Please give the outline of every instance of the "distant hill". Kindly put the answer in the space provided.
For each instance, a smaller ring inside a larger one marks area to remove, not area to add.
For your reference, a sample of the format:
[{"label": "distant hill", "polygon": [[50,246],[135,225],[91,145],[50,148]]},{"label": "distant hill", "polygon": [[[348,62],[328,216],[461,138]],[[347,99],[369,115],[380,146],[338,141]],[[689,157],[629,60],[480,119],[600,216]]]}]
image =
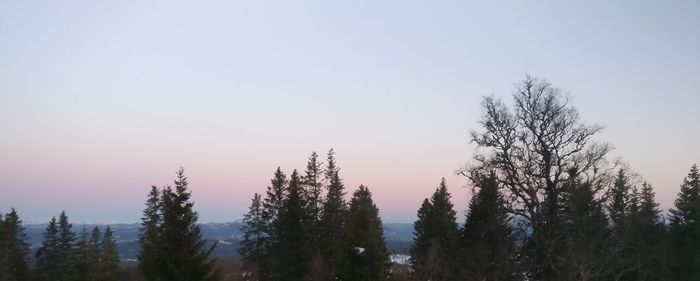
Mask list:
[{"label": "distant hill", "polygon": [[[236,257],[238,245],[242,235],[240,231],[241,222],[229,222],[225,223],[206,223],[200,224],[203,236],[207,241],[207,246],[218,243],[214,251],[214,255],[220,257]],[[122,260],[127,262],[132,261],[136,261],[136,257],[140,249],[138,242],[138,236],[140,224],[136,223],[130,224],[113,224],[109,225],[113,231],[119,253]],[[412,244],[413,234],[413,224],[409,223],[384,223],[384,233],[387,246],[392,253],[406,253]],[[46,229],[46,224],[30,224],[24,225],[32,251],[32,259],[34,256],[34,252],[40,247],[42,240],[42,232]],[[74,225],[73,230],[78,235],[84,226],[89,232],[95,225],[87,224],[89,225]],[[107,225],[97,225],[102,231]]]}]

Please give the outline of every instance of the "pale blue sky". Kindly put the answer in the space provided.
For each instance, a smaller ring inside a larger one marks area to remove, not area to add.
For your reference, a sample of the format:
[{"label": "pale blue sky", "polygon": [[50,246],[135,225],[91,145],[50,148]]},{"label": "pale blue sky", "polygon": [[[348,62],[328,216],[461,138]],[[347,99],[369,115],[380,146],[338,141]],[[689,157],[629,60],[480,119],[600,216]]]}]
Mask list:
[{"label": "pale blue sky", "polygon": [[202,221],[225,221],[241,217],[253,193],[263,191],[278,164],[288,171],[303,168],[306,156],[314,150],[324,155],[329,147],[335,147],[349,192],[362,182],[370,187],[386,221],[412,221],[423,198],[430,195],[442,176],[448,179],[459,211],[466,209],[465,181],[453,173],[472,156],[467,131],[476,128],[481,96],[493,93],[508,98],[514,84],[528,73],[549,79],[554,85],[569,91],[584,120],[607,127],[598,139],[615,145],[613,156],[620,156],[655,186],[663,208],[669,208],[690,165],[700,160],[700,1],[505,1],[497,3],[454,1],[0,1],[0,213],[14,205],[26,221],[45,221],[65,208],[75,221],[138,221],[148,186],[168,184],[177,166],[186,166]]}]

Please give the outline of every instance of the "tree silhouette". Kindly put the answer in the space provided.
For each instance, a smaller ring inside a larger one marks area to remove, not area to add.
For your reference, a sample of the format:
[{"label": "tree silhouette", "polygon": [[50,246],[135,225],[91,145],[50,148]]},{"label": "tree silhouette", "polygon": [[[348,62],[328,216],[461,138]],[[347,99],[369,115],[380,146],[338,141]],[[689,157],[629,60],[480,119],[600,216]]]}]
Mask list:
[{"label": "tree silhouette", "polygon": [[354,193],[350,202],[347,226],[347,247],[346,251],[348,258],[347,266],[343,280],[370,281],[382,281],[387,280],[390,276],[390,266],[389,253],[385,246],[383,233],[382,222],[379,216],[379,210],[373,202],[370,191],[365,186],[361,185]]}]

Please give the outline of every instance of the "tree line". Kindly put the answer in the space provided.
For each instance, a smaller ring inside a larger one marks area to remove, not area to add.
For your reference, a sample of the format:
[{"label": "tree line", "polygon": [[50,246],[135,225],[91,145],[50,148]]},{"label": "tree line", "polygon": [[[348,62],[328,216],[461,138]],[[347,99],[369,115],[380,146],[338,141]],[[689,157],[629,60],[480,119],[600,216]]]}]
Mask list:
[{"label": "tree line", "polygon": [[25,281],[29,280],[44,281],[64,280],[83,281],[107,281],[120,280],[120,272],[119,257],[110,226],[105,227],[104,234],[96,225],[90,232],[84,227],[77,237],[65,212],[61,212],[58,220],[54,216],[49,222],[43,234],[43,241],[35,255],[35,260],[32,265],[28,259],[30,249],[26,241],[27,237],[16,211],[12,209],[9,213],[0,216],[0,280],[13,281]]},{"label": "tree line", "polygon": [[329,150],[325,166],[318,160],[318,156],[314,151],[308,159],[306,170],[302,175],[294,169],[289,177],[278,167],[263,198],[260,194],[255,194],[248,212],[243,219],[243,238],[239,249],[244,265],[245,280],[387,280],[390,276],[390,265],[389,252],[385,246],[382,225],[378,209],[372,199],[372,194],[366,186],[361,185],[353,193],[349,202],[344,200],[345,190],[333,150]]},{"label": "tree line", "polygon": [[[511,105],[491,95],[483,99],[479,129],[471,132],[470,138],[477,148],[469,165],[458,171],[471,183],[472,195],[464,221],[460,224],[444,178],[418,209],[414,230],[414,242],[410,250],[410,280],[417,280],[682,280],[700,280],[700,173],[696,165],[692,166],[668,215],[662,215],[652,186],[617,161],[609,160],[610,145],[593,141],[602,127],[584,123],[566,95],[545,80],[529,76],[516,85]],[[346,190],[332,149],[323,164],[313,152],[303,172],[293,170],[289,175],[277,168],[264,194],[255,194],[241,224],[243,236],[238,250],[243,264],[241,276],[244,280],[388,280],[393,278],[389,253],[384,242],[382,223],[368,187],[360,185],[346,202]],[[119,280],[119,259],[110,228],[83,230],[76,236],[64,211],[49,222],[33,263],[29,261],[29,247],[17,212],[13,209],[0,217],[0,280]],[[187,177],[180,167],[173,186],[151,187],[145,204],[139,238],[141,246],[137,269],[142,280],[221,280],[222,276],[211,254],[215,246],[206,246],[198,225]]]}]

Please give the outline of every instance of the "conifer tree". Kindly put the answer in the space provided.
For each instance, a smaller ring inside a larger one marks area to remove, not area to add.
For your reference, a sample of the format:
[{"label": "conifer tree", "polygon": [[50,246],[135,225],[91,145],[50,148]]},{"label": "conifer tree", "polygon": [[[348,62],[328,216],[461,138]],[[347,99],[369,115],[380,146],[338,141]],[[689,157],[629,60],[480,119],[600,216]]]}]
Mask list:
[{"label": "conifer tree", "polygon": [[665,225],[660,215],[660,211],[655,200],[655,194],[651,185],[643,182],[641,192],[638,196],[638,207],[634,212],[630,222],[629,230],[632,243],[633,254],[631,258],[633,270],[629,273],[629,280],[664,280],[666,272],[666,261],[664,255],[664,239],[666,230]]},{"label": "conifer tree", "polygon": [[90,253],[90,248],[88,234],[86,226],[84,225],[81,231],[75,246],[75,275],[77,281],[84,281],[93,280],[94,275],[92,272],[96,270],[98,260],[92,259],[89,257]]},{"label": "conifer tree", "polygon": [[320,223],[321,215],[322,199],[321,201],[322,185],[321,179],[322,177],[321,164],[318,160],[318,155],[316,152],[312,152],[308,159],[305,174],[303,178],[303,183],[308,211],[313,222],[310,231],[312,233],[317,233],[318,224]]},{"label": "conifer tree", "polygon": [[309,219],[306,210],[306,203],[303,197],[303,191],[298,173],[294,170],[290,178],[288,189],[288,195],[279,214],[278,221],[276,227],[276,236],[277,240],[273,250],[278,273],[281,279],[278,280],[295,281],[307,280],[309,272],[309,259],[307,234],[305,226]]},{"label": "conifer tree", "polygon": [[29,250],[29,246],[26,241],[27,237],[22,226],[22,222],[14,208],[3,217],[0,213],[0,280],[13,281],[18,281],[29,280],[30,276],[30,271],[28,266],[27,257]]},{"label": "conifer tree", "polygon": [[115,281],[120,280],[121,270],[119,265],[120,261],[118,253],[116,246],[116,242],[113,237],[113,233],[109,225],[105,229],[104,235],[102,241],[102,249],[99,260],[99,265],[98,269],[99,273],[97,281]]},{"label": "conifer tree", "polygon": [[44,239],[41,246],[36,254],[37,261],[36,264],[36,280],[64,281],[69,280],[75,280],[77,277],[75,270],[75,248],[74,250],[75,235],[72,231],[72,224],[69,222],[64,210],[59,217],[58,222],[54,216],[49,223],[46,230],[43,235]]},{"label": "conifer tree", "polygon": [[66,280],[60,275],[59,266],[59,261],[62,257],[58,254],[59,234],[58,225],[55,217],[52,217],[48,224],[46,229],[43,233],[43,237],[42,246],[36,251],[36,262],[35,277],[37,281]]},{"label": "conifer tree", "polygon": [[580,181],[573,176],[571,182],[565,186],[564,206],[562,231],[562,235],[558,237],[553,242],[556,250],[554,254],[557,262],[554,266],[558,272],[557,275],[564,280],[578,280],[582,281],[605,280],[611,270],[609,263],[610,255],[608,251],[611,243],[607,217],[604,212],[602,203],[595,196],[595,188],[589,183]]},{"label": "conifer tree", "polygon": [[203,240],[200,228],[197,224],[198,215],[193,209],[193,203],[190,198],[190,194],[187,178],[184,174],[184,168],[181,167],[176,173],[175,186],[166,188],[163,193],[162,204],[162,223],[160,228],[162,237],[158,240],[160,244],[158,248],[166,254],[160,257],[163,267],[159,273],[161,279],[175,281],[179,280],[186,281],[213,280],[218,279],[218,273],[213,267],[215,260],[209,257],[214,248],[213,246],[207,250],[203,250],[205,240]]},{"label": "conifer tree", "polygon": [[265,225],[264,230],[266,233],[265,243],[264,247],[268,252],[264,259],[264,263],[267,270],[259,271],[260,275],[260,280],[280,280],[278,265],[278,260],[275,258],[273,250],[279,241],[278,236],[279,215],[284,206],[283,206],[286,199],[288,182],[287,177],[279,166],[275,172],[270,184],[267,188],[266,195],[262,203],[262,214]]},{"label": "conifer tree", "polygon": [[415,222],[414,244],[411,250],[411,258],[413,273],[414,280],[456,280],[459,266],[458,261],[459,233],[456,221],[456,213],[451,202],[451,196],[448,192],[444,177],[439,186],[434,193],[429,201],[426,199],[418,212],[418,221]]},{"label": "conifer tree", "polygon": [[72,230],[72,225],[69,221],[65,211],[62,211],[59,217],[58,224],[58,237],[57,254],[59,258],[58,266],[59,274],[62,278],[62,280],[72,280],[76,278],[75,265],[76,260],[74,244],[76,239],[74,232]]},{"label": "conifer tree", "polygon": [[94,267],[90,271],[88,280],[98,280],[100,273],[99,265],[102,261],[102,251],[101,234],[100,230],[98,226],[94,226],[91,231],[90,238],[88,242],[88,252],[87,256],[88,260],[92,262],[91,266]]},{"label": "conifer tree", "polygon": [[516,250],[509,218],[498,190],[498,183],[494,173],[488,176],[472,177],[478,181],[474,183],[478,191],[471,200],[462,233],[462,249],[464,258],[463,263],[465,269],[461,273],[462,280],[486,281],[517,280],[521,279],[517,270]]},{"label": "conifer tree", "polygon": [[368,281],[382,281],[387,280],[390,276],[390,264],[389,253],[385,245],[383,233],[382,222],[379,216],[379,210],[373,202],[370,191],[365,186],[361,185],[354,193],[350,202],[347,226],[348,233],[347,238],[347,251],[348,261],[343,280]]},{"label": "conifer tree", "polygon": [[336,163],[334,151],[331,149],[328,153],[326,170],[324,170],[327,190],[323,205],[321,219],[319,244],[322,251],[323,260],[325,263],[324,269],[326,280],[335,280],[346,266],[346,262],[344,253],[345,249],[346,233],[344,225],[347,213],[347,207],[344,198],[345,195],[343,182],[339,175],[339,168]]},{"label": "conifer tree", "polygon": [[321,236],[321,232],[322,188],[322,176],[321,164],[318,160],[318,156],[316,152],[312,152],[308,159],[305,173],[303,177],[304,195],[310,220],[307,227],[308,234],[307,236],[310,249],[310,280],[323,280],[324,276],[324,266],[319,243]]},{"label": "conifer tree", "polygon": [[609,190],[609,201],[607,205],[608,212],[612,229],[611,236],[610,254],[615,257],[610,264],[613,280],[636,280],[634,276],[638,265],[635,259],[636,258],[637,242],[639,242],[635,228],[638,214],[638,191],[636,187],[631,185],[629,177],[624,169],[620,169],[615,177],[613,184]]},{"label": "conifer tree", "polygon": [[262,203],[264,220],[268,222],[268,228],[267,230],[271,236],[269,242],[273,242],[277,240],[274,236],[275,232],[275,222],[278,220],[280,211],[283,207],[285,199],[287,195],[287,187],[288,181],[286,176],[279,166],[278,167],[271,182],[271,184],[267,189],[265,198]]},{"label": "conifer tree", "polygon": [[631,187],[629,183],[629,178],[624,170],[620,168],[615,179],[612,188],[610,188],[610,202],[608,206],[608,210],[610,217],[612,223],[616,233],[622,234],[624,231],[624,221],[629,211],[630,203],[630,193]]},{"label": "conifer tree", "polygon": [[433,207],[429,199],[425,198],[417,213],[417,220],[414,224],[414,237],[413,244],[410,250],[411,275],[413,280],[432,280],[435,270],[435,265],[439,258],[435,255],[435,251],[430,250],[431,245],[430,230],[428,230],[430,221],[430,217]]},{"label": "conifer tree", "polygon": [[163,255],[160,228],[162,221],[162,215],[161,211],[162,203],[161,193],[156,186],[151,186],[151,190],[148,194],[147,200],[145,204],[146,206],[143,212],[142,222],[139,235],[139,242],[141,246],[141,250],[137,257],[138,261],[137,269],[146,281],[155,281],[159,280],[159,273],[162,269]]},{"label": "conifer tree", "polygon": [[677,281],[700,280],[700,178],[700,174],[697,165],[693,165],[689,173],[682,183],[680,192],[674,203],[675,209],[671,209],[670,222],[670,235],[669,240],[670,246],[669,264],[671,272],[671,279]]},{"label": "conifer tree", "polygon": [[241,230],[243,236],[238,252],[242,258],[243,262],[243,269],[245,273],[246,280],[264,280],[263,274],[268,270],[265,261],[268,253],[266,245],[268,237],[266,228],[267,224],[264,217],[262,204],[260,195],[255,193],[248,213],[244,215]]}]

